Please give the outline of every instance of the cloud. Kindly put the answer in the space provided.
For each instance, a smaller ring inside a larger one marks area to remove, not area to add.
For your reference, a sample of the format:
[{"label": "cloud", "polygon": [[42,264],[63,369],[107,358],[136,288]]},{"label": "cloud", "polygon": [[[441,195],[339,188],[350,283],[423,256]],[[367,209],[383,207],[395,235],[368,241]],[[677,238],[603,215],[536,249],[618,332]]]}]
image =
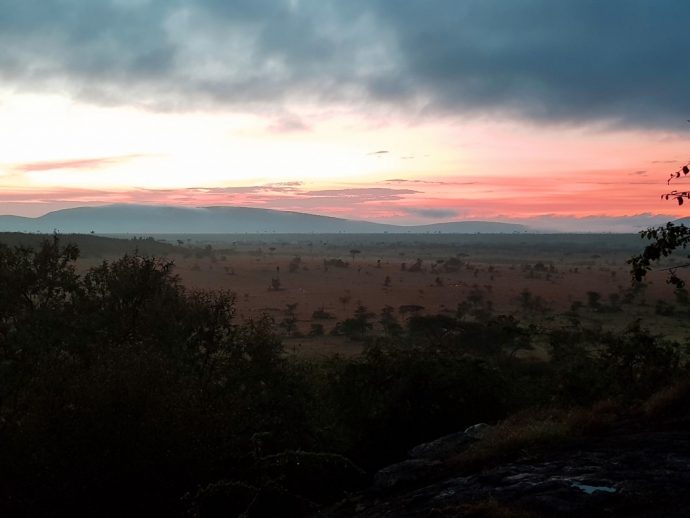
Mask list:
[{"label": "cloud", "polygon": [[0,71],[4,84],[34,90],[67,91],[76,97],[104,104],[129,104],[164,110],[182,110],[215,105],[274,111],[287,99],[327,99],[331,101],[349,98],[385,69],[378,63],[384,54],[375,50],[380,44],[374,22],[359,11],[345,12],[332,0],[302,3],[285,0],[156,0],[133,2],[98,0],[65,4],[64,0],[46,0],[41,2],[2,2]]},{"label": "cloud", "polygon": [[[420,112],[443,115],[512,116],[554,123],[614,122],[642,127],[681,128],[690,109],[686,86],[690,79],[686,21],[690,10],[686,0],[645,1],[547,0],[431,0],[425,3],[412,0],[186,0],[91,0],[82,3],[53,0],[12,2],[3,0],[0,22],[0,73],[5,87],[27,91],[62,91],[81,99],[104,104],[128,104],[163,110],[185,110],[219,105],[236,109],[275,112],[295,102],[345,103],[368,114],[375,106],[394,106],[407,113]],[[275,131],[305,130],[297,119],[277,121]]]},{"label": "cloud", "polygon": [[302,119],[298,116],[293,114],[284,114],[276,119],[268,126],[268,130],[273,133],[290,133],[310,131],[310,126]]},{"label": "cloud", "polygon": [[554,2],[547,0],[519,0],[507,2],[501,0],[435,1],[432,9],[428,4],[411,1],[398,2],[393,10],[390,1],[380,0],[374,3],[394,27],[400,51],[405,59],[404,77],[416,90],[428,93],[430,106],[445,111],[457,111],[506,117],[515,114],[535,120],[565,122],[613,120],[642,126],[664,124],[677,128],[682,127],[681,115],[690,112],[690,102],[685,89],[690,73],[684,65],[690,56],[690,47],[683,43],[685,36],[684,20],[690,13],[690,6],[682,0],[670,0],[654,4],[643,1],[613,0],[605,3],[589,0]]},{"label": "cloud", "polygon": [[112,156],[92,158],[71,159],[23,163],[10,165],[10,169],[15,172],[21,173],[69,169],[73,170],[82,169],[98,169],[109,166],[123,163],[143,157],[145,155],[141,155],[129,154],[131,155]]},{"label": "cloud", "polygon": [[415,183],[419,184],[442,185],[452,185],[456,186],[463,185],[473,185],[479,183],[475,181],[455,181],[451,182],[443,181],[425,180],[409,179],[394,178],[390,179],[384,180],[385,183]]},{"label": "cloud", "polygon": [[442,219],[450,218],[458,216],[457,210],[447,209],[435,209],[413,208],[405,208],[404,212],[411,215],[423,217],[425,218]]},{"label": "cloud", "polygon": [[214,195],[251,194],[272,192],[273,193],[301,193],[300,187],[303,183],[299,181],[291,181],[287,182],[281,182],[250,186],[208,187],[192,187],[184,189],[178,189],[173,191]]},{"label": "cloud", "polygon": [[420,194],[420,191],[408,189],[374,188],[348,188],[346,189],[333,189],[305,191],[300,195],[313,198],[329,198],[345,200],[349,203],[355,202],[355,203],[371,201],[384,201],[404,199],[406,195]]}]

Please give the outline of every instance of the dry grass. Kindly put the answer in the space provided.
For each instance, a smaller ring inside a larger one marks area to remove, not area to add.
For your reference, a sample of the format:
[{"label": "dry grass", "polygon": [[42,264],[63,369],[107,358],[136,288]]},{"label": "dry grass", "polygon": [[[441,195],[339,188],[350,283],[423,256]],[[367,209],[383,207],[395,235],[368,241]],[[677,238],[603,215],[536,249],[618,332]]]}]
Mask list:
[{"label": "dry grass", "polygon": [[562,415],[550,414],[546,411],[530,411],[517,414],[501,422],[487,432],[482,439],[460,454],[450,459],[450,464],[454,467],[463,470],[473,471],[483,467],[512,459],[523,453],[529,448],[538,445],[544,446],[561,442],[571,436],[571,428],[563,419]]},{"label": "dry grass", "polygon": [[436,518],[455,517],[460,516],[470,518],[536,518],[538,515],[504,504],[500,503],[494,499],[488,499],[481,501],[438,509],[431,510],[430,517]]},{"label": "dry grass", "polygon": [[[561,249],[518,246],[483,248],[459,244],[473,240],[467,236],[432,247],[414,245],[414,238],[400,237],[394,245],[379,243],[383,238],[364,238],[360,244],[351,243],[352,237],[316,236],[279,244],[264,237],[253,240],[245,236],[243,244],[212,242],[215,249],[231,247],[233,252],[218,252],[217,259],[175,256],[176,272],[187,287],[194,289],[228,289],[237,293],[236,305],[239,317],[256,317],[266,312],[279,321],[286,304],[296,304],[297,329],[305,336],[294,349],[303,349],[307,355],[335,352],[349,355],[355,348],[346,343],[325,342],[324,337],[308,337],[313,311],[321,307],[335,316],[334,320],[322,322],[327,334],[337,321],[350,317],[360,301],[377,315],[386,305],[395,308],[397,319],[405,320],[397,311],[400,305],[423,305],[427,314],[454,314],[459,303],[466,300],[470,292],[478,289],[493,303],[495,314],[513,314],[526,323],[533,322],[550,329],[568,325],[571,317],[558,315],[568,311],[574,301],[586,302],[586,291],[599,291],[605,304],[609,295],[628,288],[628,276],[625,253],[596,250],[601,257],[594,259],[591,250]],[[623,329],[633,318],[641,318],[644,324],[682,339],[690,328],[679,318],[658,316],[654,312],[654,302],[660,298],[672,305],[674,299],[673,292],[663,281],[663,274],[657,274],[646,291],[647,305],[626,306],[625,310],[617,313],[600,313],[584,306],[576,317],[587,326],[601,326],[605,329]],[[525,289],[545,300],[551,312],[547,314],[524,311],[518,302],[518,294]],[[462,259],[470,265],[448,273],[440,265],[436,271],[432,270],[437,260],[455,257],[459,251],[469,254]],[[351,247],[364,251],[348,268],[323,268],[324,259],[340,258],[351,264],[348,251]],[[529,277],[522,268],[537,262],[554,264],[558,272],[547,277],[545,272]],[[413,273],[401,271],[401,263],[412,264],[416,257],[423,258],[425,272]],[[544,347],[536,347],[534,351],[520,353],[520,357],[546,358]],[[79,261],[80,271],[100,263],[100,259],[84,258]],[[282,290],[269,292],[270,281],[279,274]],[[290,274],[290,261],[297,256],[301,257],[301,269]],[[305,239],[314,241],[313,246],[305,246]],[[390,286],[383,286],[387,276],[391,281]],[[341,302],[346,293],[350,303]],[[436,277],[442,281],[442,287],[435,283]],[[320,243],[328,239],[329,247]],[[193,243],[201,248],[205,243]]]},{"label": "dry grass", "polygon": [[690,397],[690,381],[682,381],[665,388],[655,393],[646,400],[642,407],[645,416],[649,418],[671,417],[679,414],[686,413],[689,405]]},{"label": "dry grass", "polygon": [[627,412],[627,408],[620,403],[614,400],[607,399],[598,402],[588,408],[579,408],[570,410],[565,419],[572,435],[577,436],[583,436],[595,434],[604,431],[609,428],[615,423]]},{"label": "dry grass", "polygon": [[462,471],[474,471],[503,462],[512,460],[534,448],[543,448],[563,444],[575,438],[600,432],[608,428],[620,418],[622,409],[616,402],[606,400],[598,403],[589,408],[580,408],[567,411],[550,409],[530,410],[516,414],[501,422],[487,432],[482,439],[463,452],[449,460],[450,465]]}]

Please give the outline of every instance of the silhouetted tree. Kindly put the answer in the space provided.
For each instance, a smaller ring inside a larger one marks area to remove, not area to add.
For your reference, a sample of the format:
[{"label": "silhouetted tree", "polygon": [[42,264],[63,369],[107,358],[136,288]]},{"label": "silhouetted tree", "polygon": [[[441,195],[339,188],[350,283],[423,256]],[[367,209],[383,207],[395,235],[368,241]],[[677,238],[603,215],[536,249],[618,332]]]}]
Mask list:
[{"label": "silhouetted tree", "polygon": [[[632,257],[627,261],[631,266],[631,274],[634,281],[640,282],[652,268],[652,264],[674,253],[680,249],[685,249],[690,243],[690,229],[683,224],[676,224],[669,222],[665,225],[648,229],[640,232],[641,238],[649,240],[650,244],[645,247],[641,254]],[[667,282],[678,288],[685,287],[685,281],[676,275],[677,268],[690,267],[690,263],[664,269],[668,272]],[[690,199],[690,190],[681,190],[673,189],[672,191],[662,194],[661,198],[666,200],[675,199],[679,205],[683,205],[685,199]],[[670,185],[672,181],[686,178],[690,170],[690,161],[670,174],[666,184]]]}]

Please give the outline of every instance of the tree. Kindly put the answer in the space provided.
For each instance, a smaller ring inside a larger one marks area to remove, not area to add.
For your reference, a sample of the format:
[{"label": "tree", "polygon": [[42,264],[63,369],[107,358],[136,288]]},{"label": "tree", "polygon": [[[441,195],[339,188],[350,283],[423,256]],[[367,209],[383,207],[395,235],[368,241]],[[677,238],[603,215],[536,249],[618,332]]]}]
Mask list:
[{"label": "tree", "polygon": [[279,277],[273,277],[269,286],[269,291],[281,291],[282,289],[282,284]]},{"label": "tree", "polygon": [[298,321],[296,314],[296,309],[299,303],[288,303],[284,312],[284,318],[279,325],[284,328],[288,336],[293,335],[296,330],[296,325]]},{"label": "tree", "polygon": [[291,259],[291,260],[289,264],[289,273],[293,273],[297,272],[300,268],[301,264],[301,257],[297,256],[296,256]]},{"label": "tree", "polygon": [[[674,253],[679,249],[685,249],[690,243],[690,229],[683,224],[677,225],[669,221],[666,225],[655,228],[650,228],[640,233],[641,238],[650,240],[652,242],[646,246],[641,254],[634,256],[626,262],[631,265],[631,273],[635,281],[641,281],[652,268],[652,264]],[[676,269],[689,266],[685,264],[677,267],[665,269],[670,273],[667,282],[679,288],[684,288],[685,282],[676,275]]]},{"label": "tree", "polygon": [[[650,228],[639,233],[641,238],[651,241],[644,249],[641,254],[631,257],[627,262],[631,267],[631,275],[635,281],[640,282],[652,268],[652,264],[657,262],[681,249],[685,249],[690,243],[690,229],[683,224],[678,225],[668,221],[665,225],[654,228]],[[684,205],[684,200],[690,200],[690,190],[683,191],[674,189],[669,192],[662,194],[661,198],[666,200],[673,199],[680,205]],[[669,273],[667,282],[679,289],[685,287],[685,281],[676,275],[676,269],[690,266],[689,263],[664,269]],[[670,174],[666,184],[670,185],[672,181],[687,177],[690,172],[690,161]]]},{"label": "tree", "polygon": [[346,336],[354,340],[362,340],[368,331],[372,329],[373,325],[370,321],[375,315],[359,302],[352,318],[349,318],[336,324],[336,328],[333,330],[333,334]]}]

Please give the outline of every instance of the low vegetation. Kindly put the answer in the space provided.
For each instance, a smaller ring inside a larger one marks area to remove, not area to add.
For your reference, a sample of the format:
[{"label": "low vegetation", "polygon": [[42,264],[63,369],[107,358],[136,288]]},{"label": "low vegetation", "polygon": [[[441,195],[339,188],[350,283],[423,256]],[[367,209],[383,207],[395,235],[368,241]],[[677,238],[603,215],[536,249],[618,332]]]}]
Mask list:
[{"label": "low vegetation", "polygon": [[[339,331],[363,342],[363,354],[352,357],[303,358],[285,353],[279,335],[295,334],[297,303],[286,306],[280,323],[269,318],[239,319],[231,291],[192,291],[181,284],[170,261],[134,254],[78,272],[75,265],[79,250],[55,237],[34,247],[0,245],[0,515],[120,515],[132,513],[166,516],[301,516],[362,486],[377,469],[401,458],[414,445],[480,422],[501,423],[483,445],[491,451],[471,450],[464,462],[483,463],[535,442],[557,440],[606,422],[610,406],[642,405],[647,413],[670,412],[688,389],[683,385],[669,386],[689,374],[686,345],[659,336],[633,322],[623,334],[587,328],[574,319],[559,329],[539,328],[511,316],[492,315],[478,291],[459,314],[423,315],[387,307],[379,317],[358,301],[352,318],[339,323]],[[539,342],[546,350],[544,357],[520,355]],[[524,296],[527,311],[535,311],[535,298]],[[315,317],[326,320],[332,316],[321,307]],[[309,331],[317,338],[325,333],[322,325]]]}]

